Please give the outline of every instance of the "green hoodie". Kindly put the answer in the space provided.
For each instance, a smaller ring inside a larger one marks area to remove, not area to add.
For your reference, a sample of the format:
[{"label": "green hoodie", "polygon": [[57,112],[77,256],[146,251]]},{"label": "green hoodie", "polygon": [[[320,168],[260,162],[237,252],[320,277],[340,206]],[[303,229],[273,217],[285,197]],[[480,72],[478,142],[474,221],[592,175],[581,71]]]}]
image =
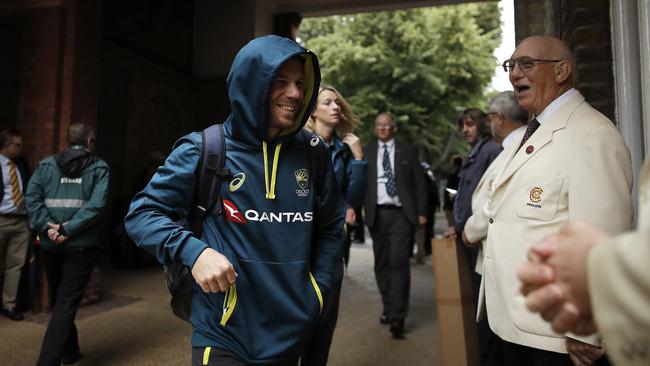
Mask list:
[{"label": "green hoodie", "polygon": [[[82,146],[73,146],[63,152],[47,158],[41,161],[29,182],[25,198],[27,212],[33,226],[39,234],[41,245],[45,250],[76,250],[99,245],[98,236],[97,220],[101,212],[106,205],[110,175],[110,169],[104,161],[84,150]],[[63,232],[69,239],[61,244],[55,244],[47,237],[48,223],[63,224]]]}]

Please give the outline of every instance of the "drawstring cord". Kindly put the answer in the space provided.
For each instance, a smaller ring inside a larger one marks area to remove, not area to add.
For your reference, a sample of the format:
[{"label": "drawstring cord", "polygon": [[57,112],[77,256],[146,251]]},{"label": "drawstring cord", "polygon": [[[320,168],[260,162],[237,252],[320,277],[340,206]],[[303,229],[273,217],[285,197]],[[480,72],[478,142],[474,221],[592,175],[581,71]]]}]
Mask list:
[{"label": "drawstring cord", "polygon": [[277,167],[281,148],[282,144],[280,142],[275,148],[270,182],[269,184],[268,161],[268,152],[267,143],[263,140],[263,146],[264,168],[265,178],[266,198],[272,200],[276,198],[275,192],[276,180]]}]

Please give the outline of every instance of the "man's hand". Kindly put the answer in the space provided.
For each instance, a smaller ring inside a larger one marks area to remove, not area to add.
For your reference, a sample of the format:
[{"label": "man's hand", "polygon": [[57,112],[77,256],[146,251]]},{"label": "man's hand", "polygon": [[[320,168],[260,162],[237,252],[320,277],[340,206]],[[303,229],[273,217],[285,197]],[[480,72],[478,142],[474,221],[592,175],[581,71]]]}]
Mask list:
[{"label": "man's hand", "polygon": [[59,230],[60,226],[59,224],[47,223],[48,227],[47,234],[49,239],[56,244],[60,244],[64,243],[67,239],[67,236],[61,235],[60,236]]},{"label": "man's hand", "polygon": [[356,221],[356,214],[354,208],[350,207],[349,206],[346,210],[345,223],[351,226],[352,225],[354,225]]},{"label": "man's hand", "polygon": [[212,292],[224,292],[228,289],[230,285],[235,283],[238,276],[229,260],[223,255],[211,248],[206,248],[199,256],[191,270],[192,275],[197,283],[205,293]]},{"label": "man's hand", "polygon": [[469,247],[475,247],[480,246],[481,242],[480,241],[476,242],[471,242],[467,237],[466,233],[463,231],[461,235],[461,237],[463,244]]},{"label": "man's hand", "polygon": [[521,291],[526,297],[526,305],[530,311],[537,312],[547,321],[551,323],[553,330],[559,333],[570,331],[582,335],[593,334],[597,329],[592,317],[586,274],[586,259],[590,249],[594,245],[610,237],[604,232],[584,223],[573,223],[562,228],[559,234],[549,236],[532,247],[528,255],[530,262],[526,263],[520,267],[517,274],[522,283]]},{"label": "man's hand", "polygon": [[573,363],[577,366],[586,366],[593,365],[598,359],[604,355],[605,351],[602,347],[594,346],[590,344],[584,343],[574,339],[567,337],[566,342],[567,349],[569,356]]},{"label": "man's hand", "polygon": [[418,225],[420,226],[424,226],[427,222],[428,221],[426,216],[420,215],[418,217]]},{"label": "man's hand", "polygon": [[456,238],[456,234],[455,229],[454,227],[449,227],[444,234],[443,233],[444,238]]}]

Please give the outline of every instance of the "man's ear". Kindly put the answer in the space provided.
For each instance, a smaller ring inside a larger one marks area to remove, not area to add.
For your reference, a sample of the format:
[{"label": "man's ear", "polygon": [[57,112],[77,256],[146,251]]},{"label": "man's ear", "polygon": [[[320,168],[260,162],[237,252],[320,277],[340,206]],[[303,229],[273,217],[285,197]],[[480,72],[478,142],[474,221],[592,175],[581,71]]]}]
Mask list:
[{"label": "man's ear", "polygon": [[554,72],[555,74],[555,79],[556,83],[561,84],[568,80],[567,79],[571,77],[572,71],[572,67],[571,63],[567,60],[561,60],[555,64]]},{"label": "man's ear", "polygon": [[85,147],[88,148],[92,147],[95,144],[96,140],[94,136],[93,136],[86,138],[86,143]]}]

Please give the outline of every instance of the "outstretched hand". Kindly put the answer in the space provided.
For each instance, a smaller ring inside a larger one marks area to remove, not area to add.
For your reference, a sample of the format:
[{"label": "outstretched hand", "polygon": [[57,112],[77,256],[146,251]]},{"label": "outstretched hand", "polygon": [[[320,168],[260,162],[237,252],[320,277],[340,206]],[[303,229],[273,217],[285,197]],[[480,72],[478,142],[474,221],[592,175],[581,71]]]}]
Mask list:
[{"label": "outstretched hand", "polygon": [[230,285],[235,283],[238,276],[229,260],[220,253],[215,250],[207,247],[199,256],[196,261],[191,270],[192,275],[197,283],[205,293],[214,292],[224,292],[228,289]]}]

